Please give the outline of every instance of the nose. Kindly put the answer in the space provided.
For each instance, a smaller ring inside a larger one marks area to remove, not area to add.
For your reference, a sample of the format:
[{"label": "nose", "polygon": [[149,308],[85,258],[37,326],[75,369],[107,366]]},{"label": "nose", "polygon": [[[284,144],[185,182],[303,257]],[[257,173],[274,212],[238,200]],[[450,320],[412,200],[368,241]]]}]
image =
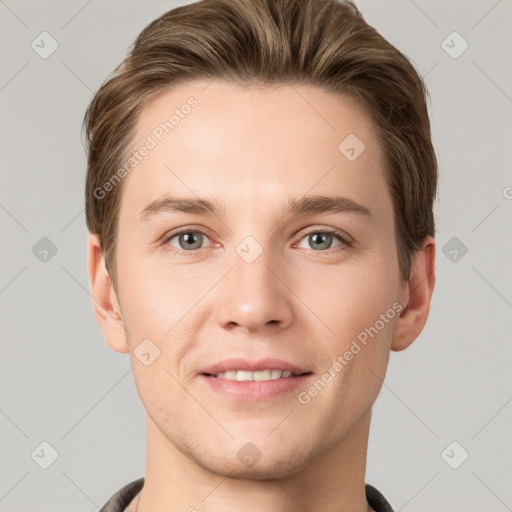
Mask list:
[{"label": "nose", "polygon": [[293,283],[288,283],[290,278],[283,269],[273,257],[270,250],[265,250],[257,255],[261,249],[254,253],[257,248],[250,244],[246,246],[241,245],[231,259],[231,270],[222,283],[217,295],[218,304],[216,308],[217,322],[225,329],[240,328],[249,332],[256,332],[263,329],[285,328],[293,322],[294,314],[294,304]]}]

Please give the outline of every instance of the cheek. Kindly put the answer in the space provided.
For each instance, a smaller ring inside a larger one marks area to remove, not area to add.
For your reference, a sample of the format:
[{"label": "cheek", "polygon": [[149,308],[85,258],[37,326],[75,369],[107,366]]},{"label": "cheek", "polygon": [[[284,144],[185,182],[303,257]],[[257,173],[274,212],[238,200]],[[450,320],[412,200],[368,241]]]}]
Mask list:
[{"label": "cheek", "polygon": [[[127,258],[124,262],[122,281],[123,315],[127,321],[133,372],[138,392],[146,405],[165,414],[168,409],[159,407],[170,400],[187,399],[180,384],[188,385],[191,374],[183,371],[182,362],[194,341],[201,324],[197,322],[197,316],[201,311],[199,301],[218,279],[214,276],[188,276],[167,270],[162,266],[151,266],[141,262],[131,261]],[[149,358],[150,362],[148,366],[143,365]]]},{"label": "cheek", "polygon": [[[182,381],[182,376],[178,374],[175,361],[178,348],[155,338],[155,344],[148,344],[147,340],[142,343],[144,350],[140,350],[135,346],[131,353],[131,364],[137,392],[148,413],[157,424],[163,422],[170,426],[175,419],[173,413],[177,404],[183,404],[186,411],[186,405],[190,406],[190,396],[186,390],[188,383]],[[150,353],[149,360],[145,357],[145,353]],[[159,351],[154,348],[159,346]]]},{"label": "cheek", "polygon": [[[359,265],[342,265],[338,268],[332,267],[320,273],[316,271],[314,280],[301,278],[299,287],[294,290],[298,296],[303,297],[321,331],[331,340],[330,344],[340,350],[359,334],[374,325],[392,306],[398,296],[398,286],[392,279],[393,276],[384,262],[377,262],[371,264]],[[387,321],[386,328],[392,322]]]},{"label": "cheek", "polygon": [[122,283],[123,312],[129,320],[130,325],[137,334],[149,337],[161,338],[172,335],[172,330],[194,305],[214,281],[211,276],[186,275],[186,272],[165,266],[165,261],[160,265],[151,265],[141,257],[138,261],[136,258],[125,258],[119,266],[119,276]]},{"label": "cheek", "polygon": [[316,338],[321,350],[323,367],[319,369],[318,379],[330,379],[329,374],[334,375],[327,387],[329,391],[314,399],[318,405],[324,403],[326,410],[336,410],[332,420],[337,425],[350,421],[345,416],[345,410],[353,411],[354,417],[363,414],[375,399],[381,388],[388,362],[393,325],[399,313],[392,307],[396,302],[398,287],[391,282],[391,275],[386,272],[385,264],[378,263],[344,273],[332,273],[328,276],[315,280],[315,284],[320,285],[329,292],[322,295],[319,291],[320,286],[314,288],[315,292],[309,296],[322,323],[315,321],[319,325],[326,324],[329,328],[322,328],[323,335]]}]

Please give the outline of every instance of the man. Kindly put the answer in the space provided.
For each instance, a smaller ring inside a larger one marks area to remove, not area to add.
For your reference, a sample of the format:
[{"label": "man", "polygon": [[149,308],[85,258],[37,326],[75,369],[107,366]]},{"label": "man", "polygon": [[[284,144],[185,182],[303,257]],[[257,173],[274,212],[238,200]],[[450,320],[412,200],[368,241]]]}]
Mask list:
[{"label": "man", "polygon": [[352,3],[332,0],[205,0],[169,11],[143,30],[125,61],[97,93],[86,113],[88,152],[86,210],[89,239],[89,274],[95,314],[108,344],[115,351],[130,354],[136,387],[147,413],[147,455],[145,476],[123,487],[104,505],[102,512],[224,511],[393,511],[379,490],[365,483],[366,457],[372,406],[382,386],[390,351],[404,350],[418,337],[427,319],[434,282],[435,241],[432,206],[437,184],[437,164],[431,141],[424,84],[406,57],[368,26]]}]

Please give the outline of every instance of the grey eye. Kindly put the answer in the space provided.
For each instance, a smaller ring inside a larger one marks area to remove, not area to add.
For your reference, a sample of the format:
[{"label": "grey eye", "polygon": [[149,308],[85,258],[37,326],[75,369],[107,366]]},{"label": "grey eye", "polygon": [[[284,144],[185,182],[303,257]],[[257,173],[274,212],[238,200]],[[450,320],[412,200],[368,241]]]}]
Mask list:
[{"label": "grey eye", "polygon": [[[311,246],[305,248],[310,248],[322,250],[332,248],[332,243],[334,239],[340,240],[340,237],[333,233],[318,231],[309,234],[305,236],[302,240],[307,239],[307,243]],[[338,244],[341,245],[341,242]]]},{"label": "grey eye", "polygon": [[171,244],[171,240],[178,238],[178,249],[187,250],[196,250],[202,248],[204,239],[207,238],[204,234],[196,231],[189,231],[187,232],[179,233],[169,238],[168,243],[174,247],[176,247],[175,245]]}]

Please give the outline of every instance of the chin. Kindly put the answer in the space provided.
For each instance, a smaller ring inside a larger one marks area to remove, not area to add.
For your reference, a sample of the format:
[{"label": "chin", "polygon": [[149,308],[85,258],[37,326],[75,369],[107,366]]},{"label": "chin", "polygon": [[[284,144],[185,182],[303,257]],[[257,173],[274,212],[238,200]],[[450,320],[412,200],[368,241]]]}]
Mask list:
[{"label": "chin", "polygon": [[209,465],[202,464],[206,469],[213,473],[234,479],[263,481],[272,480],[289,477],[299,472],[304,468],[305,460],[300,461],[284,453],[280,457],[273,454],[273,461],[264,461],[263,457],[256,463],[250,467],[241,462],[237,459],[223,462],[219,461],[213,461]]},{"label": "chin", "polygon": [[236,447],[224,445],[225,453],[219,453],[219,445],[208,447],[209,456],[205,456],[206,450],[204,449],[188,453],[197,463],[213,473],[235,479],[258,480],[272,480],[291,476],[299,472],[314,460],[314,452],[294,443],[289,446],[282,443],[278,445],[263,440],[254,442],[236,443]]}]

